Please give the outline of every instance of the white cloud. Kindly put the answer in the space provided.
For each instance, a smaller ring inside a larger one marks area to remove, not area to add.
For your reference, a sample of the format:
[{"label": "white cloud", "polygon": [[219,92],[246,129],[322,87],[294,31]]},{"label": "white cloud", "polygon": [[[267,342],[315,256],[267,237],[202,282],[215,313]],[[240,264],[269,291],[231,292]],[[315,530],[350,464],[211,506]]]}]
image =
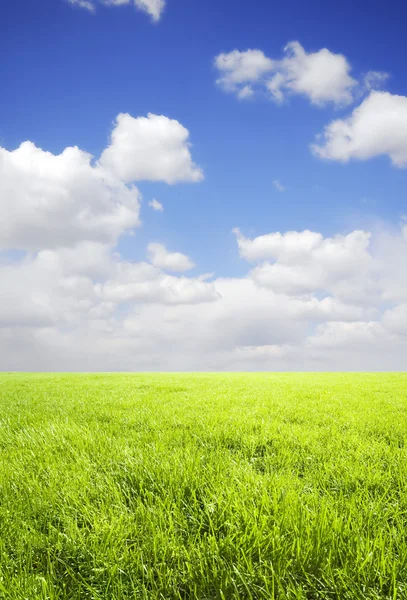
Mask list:
[{"label": "white cloud", "polygon": [[105,302],[112,302],[117,304],[133,302],[151,304],[167,304],[172,305],[197,304],[218,301],[219,295],[213,283],[207,283],[197,278],[177,277],[163,273],[160,269],[146,263],[129,263],[121,260],[117,265],[112,277],[103,283],[96,286],[98,297]]},{"label": "white cloud", "polygon": [[407,337],[407,303],[404,303],[388,310],[384,314],[383,319],[383,323],[386,329],[391,333],[399,336],[403,336]]},{"label": "white cloud", "polygon": [[274,61],[266,57],[262,51],[253,49],[242,52],[235,50],[229,53],[223,53],[215,57],[214,63],[221,75],[216,82],[227,91],[237,92],[241,93],[243,98],[246,95],[251,95],[252,91],[249,84],[260,81],[265,74],[271,72],[274,66]]},{"label": "white cloud", "polygon": [[135,0],[135,5],[141,10],[147,13],[151,16],[154,21],[158,21],[160,18],[165,6],[165,0]]},{"label": "white cloud", "polygon": [[324,239],[322,234],[306,230],[302,232],[290,231],[283,234],[279,232],[275,232],[257,237],[253,239],[246,238],[237,227],[232,231],[236,234],[240,255],[248,261],[257,261],[265,259],[281,259],[285,262],[295,262],[302,259],[305,256],[309,256],[316,248],[320,247]]},{"label": "white cloud", "polygon": [[96,4],[102,4],[106,6],[120,6],[132,4],[139,10],[151,16],[152,20],[156,22],[160,19],[166,4],[165,0],[68,0],[71,4],[79,6],[79,7],[93,12],[96,8]]},{"label": "white cloud", "polygon": [[275,179],[277,180],[273,180],[273,185],[277,191],[281,192],[285,192],[286,190],[286,188],[279,180]]},{"label": "white cloud", "polygon": [[314,105],[323,105],[329,102],[339,105],[345,105],[351,103],[353,99],[353,90],[358,83],[350,75],[350,66],[347,60],[343,55],[333,53],[325,48],[313,53],[307,53],[298,42],[290,42],[285,49],[286,55],[281,62],[280,71],[284,78],[284,82],[281,87],[285,87],[295,93],[306,95]]},{"label": "white cloud", "polygon": [[19,148],[11,152],[0,147],[0,211],[8,217],[0,221],[0,248],[16,248],[30,250],[72,245],[81,240],[109,243],[114,243],[125,231],[139,226],[139,206],[140,194],[136,188],[130,187],[99,166],[92,166],[92,156],[76,147],[67,148],[58,156],[37,148],[32,142],[24,142]]},{"label": "white cloud", "polygon": [[[307,53],[298,41],[292,41],[285,47],[283,57],[279,59],[268,58],[261,50],[251,49],[243,52],[236,50],[218,55],[215,59],[214,63],[221,76],[216,81],[225,91],[236,93],[240,99],[250,97],[260,91],[267,94],[278,102],[282,102],[288,94],[298,94],[307,97],[313,105],[321,106],[331,102],[338,106],[349,105],[353,100],[358,83],[350,74],[351,68],[347,60],[343,55],[334,53],[325,48],[313,53]],[[366,81],[378,83],[379,77],[371,75]]]},{"label": "white cloud", "polygon": [[389,73],[376,71],[369,71],[364,78],[364,84],[367,91],[369,91],[383,87],[384,84],[390,76]]},{"label": "white cloud", "polygon": [[402,226],[400,233],[392,228],[382,231],[380,235],[374,237],[375,254],[378,258],[378,266],[381,289],[381,296],[385,302],[390,304],[407,303],[407,271],[405,267],[407,258],[407,243],[406,226]]},{"label": "white cloud", "polygon": [[362,321],[344,322],[340,321],[321,324],[317,326],[315,333],[306,340],[303,351],[307,358],[308,365],[315,365],[320,370],[331,370],[338,371],[342,370],[359,371],[393,371],[402,370],[402,365],[407,355],[407,345],[400,337],[390,334],[380,322],[376,321]]},{"label": "white cloud", "polygon": [[165,270],[176,272],[183,272],[191,269],[195,266],[188,256],[178,252],[169,252],[164,245],[157,243],[150,243],[147,248],[148,257],[153,266]]},{"label": "white cloud", "polygon": [[337,298],[353,305],[363,304],[369,301],[372,306],[379,301],[380,291],[376,284],[376,271],[378,267],[369,252],[371,233],[362,231],[354,231],[347,235],[338,235],[333,238],[325,238],[319,233],[309,231],[297,232],[293,231],[282,234],[278,232],[257,237],[252,240],[243,236],[239,230],[235,230],[241,256],[252,262],[266,261],[251,270],[251,277],[261,287],[271,288],[275,293],[291,295],[313,294],[317,292],[333,293]]},{"label": "white cloud", "polygon": [[254,94],[254,92],[252,86],[248,85],[246,85],[238,91],[238,98],[240,99],[244,99],[252,97]]},{"label": "white cloud", "polygon": [[67,0],[70,4],[78,6],[78,7],[89,11],[90,12],[94,12],[95,10],[95,6],[93,2],[89,0]]},{"label": "white cloud", "polygon": [[163,212],[164,210],[163,204],[156,200],[157,199],[152,199],[148,204],[154,211]]},{"label": "white cloud", "polygon": [[[103,335],[107,344],[120,337],[121,322],[128,311],[144,305],[185,305],[218,301],[219,296],[214,284],[205,281],[205,276],[193,278],[170,276],[155,266],[144,263],[128,263],[113,249],[121,236],[139,224],[139,191],[118,177],[109,166],[94,161],[92,156],[76,147],[66,148],[59,156],[43,150],[28,141],[13,151],[0,148],[0,208],[7,217],[0,226],[0,250],[3,249],[0,270],[2,289],[0,296],[0,354],[9,361],[26,359],[34,365],[38,364],[39,355],[28,358],[30,350],[36,354],[43,348],[42,359],[57,365],[56,351],[62,360],[74,360],[75,348],[66,346],[68,341],[77,347],[78,356],[89,340],[95,341]],[[167,253],[164,248],[153,246],[155,264],[165,261],[167,269],[184,270],[193,266],[187,257],[178,253]],[[169,162],[163,178],[171,179],[171,168],[175,168],[175,178],[179,177],[180,161],[171,163],[171,151],[163,140]],[[137,170],[137,156],[127,157],[127,168]],[[153,147],[158,154],[164,154],[157,138]],[[115,153],[121,153],[120,140],[115,139]],[[25,347],[18,354],[17,347],[21,340]],[[141,169],[148,169],[145,157]],[[15,255],[13,248],[22,251]]]},{"label": "white cloud", "polygon": [[355,109],[349,117],[332,121],[326,128],[318,143],[311,146],[315,155],[326,159],[347,162],[351,159],[364,160],[383,155],[389,156],[393,164],[399,167],[407,167],[407,97],[394,95],[387,92],[372,91],[368,97]]},{"label": "white cloud", "polygon": [[202,177],[202,172],[192,161],[187,141],[189,133],[180,123],[163,116],[149,115],[148,119],[119,115],[112,137],[112,144],[103,152],[99,162],[94,163],[92,155],[76,147],[68,147],[59,155],[44,151],[28,141],[12,152],[0,147],[0,211],[8,217],[0,221],[0,249],[11,248],[29,250],[70,246],[84,240],[114,245],[122,234],[139,226],[140,194],[136,187],[128,184],[137,179],[147,179],[172,183],[179,181],[199,181]]},{"label": "white cloud", "polygon": [[[0,346],[4,348],[5,368],[23,364],[36,368],[67,368],[83,370],[106,369],[200,370],[347,369],[398,369],[407,356],[406,315],[400,307],[393,333],[390,318],[384,309],[382,321],[379,309],[373,305],[359,306],[330,295],[320,298],[313,293],[306,295],[290,295],[265,287],[259,287],[251,277],[218,278],[209,285],[198,279],[168,276],[148,263],[129,263],[117,257],[110,260],[110,275],[103,283],[94,283],[91,288],[84,272],[81,278],[71,280],[67,273],[56,287],[64,291],[47,299],[48,305],[54,306],[51,320],[41,320],[43,313],[31,314],[30,320],[8,316],[7,327],[0,328]],[[44,282],[58,281],[57,271],[50,277],[51,259],[41,257],[42,269],[47,265],[48,272],[41,277]],[[16,275],[16,281],[28,280],[28,289],[39,277],[38,264],[35,277]],[[15,308],[21,295],[17,294],[12,304]],[[382,257],[374,257],[375,262],[382,263]],[[20,344],[23,349],[18,356],[17,349]],[[43,294],[48,287],[40,284]],[[23,314],[28,304],[20,306]],[[398,355],[390,357],[395,348]]]},{"label": "white cloud", "polygon": [[[80,243],[74,251],[66,249],[60,253],[54,250],[44,250],[33,256],[28,256],[15,264],[0,267],[0,276],[4,292],[0,295],[0,327],[27,327],[32,326],[43,327],[57,324],[62,325],[80,319],[80,315],[91,309],[96,302],[91,275],[97,276],[96,264],[101,257],[95,244],[86,243],[87,248]],[[91,254],[95,250],[95,257]]]},{"label": "white cloud", "polygon": [[[170,252],[161,244],[150,244],[147,251],[153,263],[131,262],[119,254],[115,244],[138,222],[139,192],[128,185],[108,162],[96,161],[79,148],[68,148],[58,157],[27,143],[14,152],[0,151],[0,206],[9,219],[0,229],[3,252],[0,262],[0,351],[2,370],[203,370],[402,369],[407,359],[407,281],[404,266],[407,262],[407,225],[398,230],[358,231],[327,237],[319,232],[305,231],[271,232],[250,240],[236,230],[239,255],[252,263],[244,276],[227,278],[204,274],[193,277],[169,273],[165,270],[182,271],[194,266],[186,255]],[[149,170],[144,160],[140,170],[138,154],[127,157],[126,171]],[[115,151],[119,156],[121,140],[115,139]],[[170,171],[161,169],[161,177],[168,180]],[[9,252],[18,247],[22,252]]]},{"label": "white cloud", "polygon": [[[297,344],[305,334],[308,326],[307,317],[309,306],[300,301],[279,297],[268,290],[261,290],[248,278],[219,278],[212,283],[219,295],[218,301],[186,306],[180,305],[163,307],[145,306],[141,313],[131,314],[126,322],[126,327],[131,327],[131,331],[143,332],[146,337],[150,335],[153,322],[156,332],[156,352],[159,346],[171,347],[166,359],[170,362],[176,359],[181,369],[194,362],[197,369],[206,368],[204,364],[216,364],[218,353],[233,352],[241,346],[284,343],[288,340]],[[314,306],[312,319],[314,319],[317,311]]]},{"label": "white cloud", "polygon": [[345,323],[340,321],[318,325],[314,335],[310,336],[304,345],[304,353],[307,357],[309,366],[314,365],[323,370],[380,371],[404,371],[407,354],[407,347],[406,338],[399,334],[393,334],[379,321],[359,321],[352,323]]},{"label": "white cloud", "polygon": [[182,181],[190,181],[197,182],[203,180],[203,172],[193,161],[190,153],[189,134],[188,130],[177,121],[162,115],[156,115],[149,113],[147,117],[135,118],[128,114],[119,114],[112,133],[110,146],[101,154],[100,164],[113,172],[122,180],[128,182],[143,180],[158,181],[164,181],[170,184]]},{"label": "white cloud", "polygon": [[80,241],[75,247],[41,251],[34,255],[28,255],[19,261],[0,266],[0,276],[3,291],[0,297],[0,328],[20,327],[41,329],[54,326],[62,330],[68,327],[78,330],[96,327],[112,331],[119,326],[117,320],[121,305],[130,303],[132,308],[145,304],[152,305],[199,304],[218,301],[219,295],[213,283],[207,283],[199,278],[177,277],[166,274],[158,268],[146,263],[131,263],[124,260],[106,245]]}]

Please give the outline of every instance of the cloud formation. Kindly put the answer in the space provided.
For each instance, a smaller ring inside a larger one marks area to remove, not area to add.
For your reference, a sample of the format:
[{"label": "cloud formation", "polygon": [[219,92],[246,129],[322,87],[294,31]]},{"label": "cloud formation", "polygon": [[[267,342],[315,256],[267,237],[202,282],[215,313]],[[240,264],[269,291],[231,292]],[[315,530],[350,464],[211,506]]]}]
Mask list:
[{"label": "cloud formation", "polygon": [[46,248],[67,247],[86,240],[114,245],[121,235],[139,225],[140,194],[133,182],[141,179],[171,183],[179,181],[199,181],[203,176],[202,171],[193,163],[187,141],[190,133],[179,122],[166,117],[149,114],[148,118],[134,118],[129,115],[119,115],[112,136],[111,144],[96,163],[91,155],[77,147],[67,147],[59,156],[38,148],[31,142],[24,142],[13,152],[0,147],[0,210],[8,217],[0,222],[0,249],[38,250]]},{"label": "cloud formation", "polygon": [[153,199],[147,204],[155,211],[158,212],[163,212],[164,210],[163,204],[158,201],[159,200]]},{"label": "cloud formation", "polygon": [[0,209],[8,217],[0,222],[0,248],[14,248],[28,250],[70,245],[82,240],[87,240],[114,243],[123,232],[139,225],[140,194],[136,188],[130,187],[107,170],[92,164],[92,156],[76,147],[67,148],[58,156],[37,148],[32,142],[24,142],[19,148],[10,152],[0,147]]},{"label": "cloud formation", "polygon": [[[407,357],[407,305],[405,276],[394,260],[407,261],[407,240],[402,229],[397,232],[372,233],[356,231],[328,238],[317,232],[273,232],[250,240],[238,232],[238,246],[242,258],[253,263],[244,276],[226,278],[188,277],[167,274],[159,265],[124,260],[109,244],[81,241],[67,248],[41,250],[18,259],[4,257],[0,265],[0,277],[5,291],[0,298],[0,345],[4,369],[113,370],[250,370],[401,369]],[[164,246],[154,245],[154,257]],[[165,250],[164,257],[172,256]]]},{"label": "cloud formation", "polygon": [[312,151],[321,158],[346,162],[352,159],[365,160],[379,156],[387,155],[396,167],[407,167],[407,97],[391,94],[387,92],[373,91],[346,119],[337,119],[328,124],[318,142],[312,146]]},{"label": "cloud formation", "polygon": [[69,3],[80,8],[87,10],[90,12],[94,12],[95,10],[95,5],[93,1],[89,0],[68,0]]},{"label": "cloud formation", "polygon": [[[294,94],[305,96],[313,105],[320,106],[330,103],[339,106],[349,105],[354,99],[358,83],[350,74],[351,70],[349,62],[343,55],[334,53],[325,48],[315,52],[308,53],[298,41],[291,41],[284,49],[283,57],[279,59],[273,59],[266,56],[261,50],[251,49],[244,51],[235,50],[231,52],[219,54],[214,61],[215,66],[219,74],[217,84],[226,91],[234,93],[241,99],[249,98],[258,93],[263,93],[280,104],[288,96]],[[368,81],[373,85],[373,80],[377,81],[378,77],[372,75]]]},{"label": "cloud formation", "polygon": [[324,238],[321,234],[309,231],[297,232],[293,231],[282,234],[278,232],[258,237],[252,240],[246,238],[236,229],[238,244],[241,256],[252,262],[264,261],[252,270],[251,275],[260,287],[268,287],[278,293],[283,293],[288,295],[307,294],[319,292],[329,292],[341,299],[349,286],[360,294],[361,277],[366,285],[370,281],[369,276],[372,267],[372,259],[368,251],[371,236],[370,232],[354,231],[347,235],[339,235],[333,238]]},{"label": "cloud formation", "polygon": [[123,181],[127,182],[144,180],[155,181],[163,181],[169,184],[185,181],[200,182],[203,178],[203,172],[192,160],[190,152],[189,131],[177,121],[162,115],[156,115],[149,113],[147,117],[141,117],[135,118],[128,114],[119,114],[116,119],[109,147],[101,154],[100,165],[108,169]]},{"label": "cloud formation", "polygon": [[182,272],[190,270],[195,266],[188,256],[178,252],[169,252],[164,245],[157,243],[150,243],[147,248],[147,252],[149,260],[153,266],[167,271],[178,272]]},{"label": "cloud formation", "polygon": [[149,15],[155,23],[160,19],[166,4],[165,0],[68,0],[69,3],[91,12],[95,12],[97,4],[108,6],[112,6],[134,5],[139,10]]},{"label": "cloud formation", "polygon": [[141,195],[134,183],[144,179],[172,184],[178,181],[200,181],[202,173],[192,160],[188,131],[178,122],[155,114],[141,119],[122,114],[117,120],[110,143],[98,160],[77,147],[67,148],[57,156],[26,142],[14,151],[0,149],[0,207],[9,220],[0,225],[0,350],[3,370],[200,370],[403,369],[407,358],[407,228],[404,223],[397,231],[383,229],[375,233],[359,229],[329,237],[314,231],[272,231],[250,239],[236,229],[237,251],[248,264],[244,276],[184,275],[195,266],[187,255],[170,251],[159,241],[147,246],[148,262],[138,259],[131,262],[119,252],[121,238],[138,226]]},{"label": "cloud formation", "polygon": [[286,187],[278,180],[276,179],[272,182],[275,189],[280,192],[284,192],[286,191]]},{"label": "cloud formation", "polygon": [[[242,100],[262,95],[281,105],[290,95],[299,95],[307,98],[313,106],[322,107],[330,103],[337,107],[346,107],[367,95],[348,117],[334,120],[326,126],[322,134],[318,135],[315,143],[311,145],[311,151],[320,158],[345,162],[353,159],[364,160],[383,155],[389,156],[394,166],[407,167],[407,97],[394,95],[381,89],[389,77],[388,72],[370,71],[361,75],[359,81],[351,75],[351,66],[346,57],[324,48],[314,52],[307,52],[297,40],[286,44],[282,58],[276,59],[267,57],[261,49],[251,49],[244,51],[234,50],[228,53],[222,53],[215,57],[214,64],[219,76],[215,83],[226,92],[232,93]],[[279,181],[275,180],[272,185],[280,191],[285,191]]]}]

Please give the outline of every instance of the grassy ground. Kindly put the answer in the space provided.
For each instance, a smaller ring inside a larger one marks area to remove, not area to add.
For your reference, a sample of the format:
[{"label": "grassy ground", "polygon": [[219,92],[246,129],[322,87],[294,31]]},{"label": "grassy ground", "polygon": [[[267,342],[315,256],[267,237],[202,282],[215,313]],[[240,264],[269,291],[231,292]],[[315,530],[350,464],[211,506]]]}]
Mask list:
[{"label": "grassy ground", "polygon": [[0,596],[1,600],[90,599],[98,600],[145,599],[277,599],[406,600],[407,594],[407,375],[348,374],[116,375],[33,375],[5,374],[0,376]]}]

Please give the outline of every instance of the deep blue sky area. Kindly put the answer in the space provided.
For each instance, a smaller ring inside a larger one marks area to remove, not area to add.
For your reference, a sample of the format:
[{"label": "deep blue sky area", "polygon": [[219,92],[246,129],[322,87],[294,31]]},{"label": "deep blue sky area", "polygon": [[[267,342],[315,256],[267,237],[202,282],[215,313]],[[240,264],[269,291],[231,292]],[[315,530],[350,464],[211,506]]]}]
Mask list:
[{"label": "deep blue sky area", "polygon": [[[2,6],[0,24],[0,145],[11,151],[26,139],[55,154],[74,144],[98,157],[106,144],[116,115],[125,111],[136,117],[156,112],[177,120],[189,130],[194,161],[204,169],[205,179],[202,183],[171,186],[155,183],[139,183],[145,199],[141,215],[144,226],[132,237],[124,237],[119,248],[128,258],[141,259],[147,243],[153,239],[192,256],[201,271],[214,271],[220,275],[237,275],[245,268],[238,259],[232,227],[239,227],[249,236],[275,231],[311,229],[329,235],[365,226],[377,219],[396,224],[406,209],[406,172],[391,165],[388,156],[344,164],[317,159],[308,148],[331,119],[349,116],[354,106],[315,108],[304,97],[291,96],[281,107],[266,99],[242,101],[217,87],[213,60],[218,53],[258,48],[271,58],[279,58],[286,43],[297,39],[308,52],[326,49],[345,55],[352,67],[352,75],[358,77],[370,70],[390,73],[385,88],[393,94],[407,95],[405,59],[407,52],[407,3],[399,1],[308,1],[168,0],[161,20],[153,25],[148,16],[130,6],[98,8],[93,14],[60,0],[17,0]],[[164,213],[154,213],[146,204],[154,196],[166,207]],[[271,183],[277,178],[287,189],[280,193]]]}]

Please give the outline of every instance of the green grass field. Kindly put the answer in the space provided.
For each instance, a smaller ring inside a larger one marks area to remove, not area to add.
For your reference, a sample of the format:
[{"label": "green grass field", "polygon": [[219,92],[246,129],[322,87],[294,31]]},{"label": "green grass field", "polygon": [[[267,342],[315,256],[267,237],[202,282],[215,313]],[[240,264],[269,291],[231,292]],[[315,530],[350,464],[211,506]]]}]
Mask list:
[{"label": "green grass field", "polygon": [[4,374],[0,378],[0,598],[5,600],[234,599],[407,599],[407,374],[262,374],[36,375]]}]

